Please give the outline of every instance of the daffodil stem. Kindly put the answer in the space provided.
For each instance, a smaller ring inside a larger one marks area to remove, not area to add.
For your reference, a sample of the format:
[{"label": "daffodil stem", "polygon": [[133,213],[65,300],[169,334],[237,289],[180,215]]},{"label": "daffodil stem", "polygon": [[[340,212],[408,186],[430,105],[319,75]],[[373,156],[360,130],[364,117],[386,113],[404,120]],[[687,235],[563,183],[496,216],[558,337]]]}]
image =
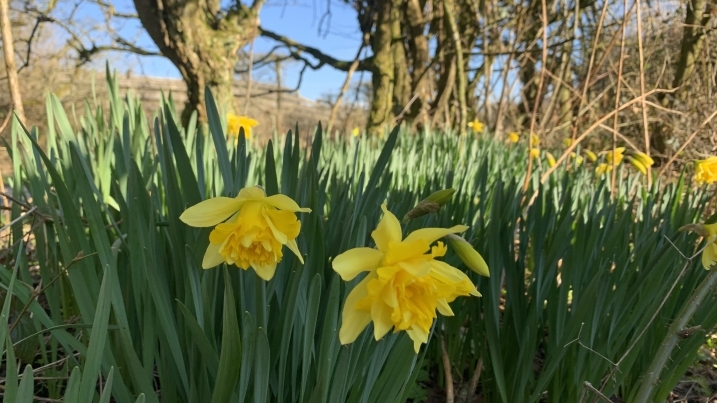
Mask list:
[{"label": "daffodil stem", "polygon": [[666,336],[660,348],[654,358],[641,385],[634,403],[645,403],[650,402],[653,391],[658,384],[661,372],[670,356],[672,351],[680,340],[679,333],[685,328],[704,299],[713,289],[717,281],[717,268],[709,271],[708,275],[694,292],[690,298],[688,304],[684,306],[670,327]]},{"label": "daffodil stem", "polygon": [[266,289],[266,282],[259,278],[254,279],[256,287],[256,294],[255,296],[256,300],[256,304],[257,326],[266,329],[267,325],[267,312]]}]

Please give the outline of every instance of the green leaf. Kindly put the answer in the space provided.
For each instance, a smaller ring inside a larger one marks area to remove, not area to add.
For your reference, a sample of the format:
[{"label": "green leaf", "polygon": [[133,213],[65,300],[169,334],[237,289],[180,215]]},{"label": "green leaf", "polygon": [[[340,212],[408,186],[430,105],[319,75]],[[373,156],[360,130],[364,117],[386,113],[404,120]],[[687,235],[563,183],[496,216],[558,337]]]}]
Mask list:
[{"label": "green leaf", "polygon": [[259,328],[257,334],[255,361],[254,386],[254,403],[261,403],[269,401],[269,391],[270,359],[270,348],[266,332],[263,328]]},{"label": "green leaf", "polygon": [[235,301],[231,286],[231,282],[228,271],[225,266],[224,271],[225,290],[224,295],[224,305],[222,319],[223,324],[221,350],[216,382],[212,396],[212,403],[221,403],[229,401],[233,394],[239,377],[240,367],[236,364],[241,361],[241,339],[235,306]]}]

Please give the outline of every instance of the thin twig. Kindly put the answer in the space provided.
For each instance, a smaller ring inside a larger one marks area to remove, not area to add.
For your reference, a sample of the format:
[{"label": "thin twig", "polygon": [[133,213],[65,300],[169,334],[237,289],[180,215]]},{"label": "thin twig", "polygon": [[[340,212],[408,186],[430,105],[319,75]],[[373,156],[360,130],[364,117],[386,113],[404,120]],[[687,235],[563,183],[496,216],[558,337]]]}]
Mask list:
[{"label": "thin twig", "polygon": [[15,328],[17,327],[26,311],[28,310],[31,304],[37,297],[43,293],[57,280],[68,271],[71,266],[75,263],[83,259],[97,254],[97,252],[92,253],[85,256],[81,250],[76,257],[59,273],[45,286],[39,291],[33,290],[30,298],[19,313],[17,318],[13,324],[9,329],[9,333],[12,333]]},{"label": "thin twig", "polygon": [[252,85],[253,81],[252,76],[252,69],[253,63],[254,49],[255,39],[251,42],[250,46],[249,63],[247,81],[247,87],[246,92],[244,109],[243,114],[246,116],[248,112],[248,109],[251,96]]},{"label": "thin twig", "polygon": [[[636,12],[637,24],[637,34],[638,44],[639,60],[641,107],[642,113],[644,137],[645,141],[645,152],[648,157],[650,156],[650,140],[647,115],[647,111],[645,101],[645,97],[641,96],[645,93],[645,82],[644,61],[644,57],[642,39],[641,10],[640,0],[636,0],[637,8]],[[649,188],[652,182],[652,177],[650,167],[647,167],[647,182]]]},{"label": "thin twig", "polygon": [[658,177],[662,176],[666,171],[671,164],[675,161],[680,154],[706,125],[711,122],[714,117],[717,116],[717,110],[715,110],[708,118],[704,120],[700,126],[694,131],[690,135],[686,140],[661,169],[658,174]]}]

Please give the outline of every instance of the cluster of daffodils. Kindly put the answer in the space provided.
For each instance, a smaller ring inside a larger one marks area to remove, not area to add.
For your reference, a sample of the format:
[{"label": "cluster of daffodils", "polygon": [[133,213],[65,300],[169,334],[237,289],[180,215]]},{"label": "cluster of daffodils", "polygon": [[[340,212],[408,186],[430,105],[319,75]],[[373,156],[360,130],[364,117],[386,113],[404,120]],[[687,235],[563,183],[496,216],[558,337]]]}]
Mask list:
[{"label": "cluster of daffodils", "polygon": [[[484,276],[489,276],[488,267],[481,255],[466,241],[456,234],[466,231],[468,226],[458,225],[448,228],[425,228],[416,230],[403,239],[401,225],[384,203],[381,207],[384,215],[371,235],[376,247],[361,247],[348,250],[335,257],[332,262],[333,269],[346,282],[363,273],[367,274],[352,290],[345,301],[339,337],[342,344],[352,343],[362,333],[369,323],[374,322],[374,339],[379,340],[392,328],[394,332],[405,331],[413,341],[416,353],[428,340],[433,323],[439,313],[446,316],[454,315],[449,304],[460,296],[481,296],[466,273],[440,260],[448,250],[443,238],[470,269]],[[247,270],[251,267],[259,277],[267,281],[273,278],[277,265],[283,258],[283,245],[293,252],[303,265],[303,259],[296,242],[302,225],[295,213],[310,213],[310,209],[300,207],[292,198],[279,194],[268,197],[260,186],[243,188],[235,198],[219,197],[206,200],[187,209],[179,218],[192,227],[214,227],[209,236],[209,243],[201,265],[206,270],[223,263]],[[421,203],[403,219],[409,219],[434,212],[450,199],[455,190],[447,189],[435,193]]]},{"label": "cluster of daffodils", "polygon": [[230,112],[227,116],[227,131],[228,135],[234,138],[236,143],[238,140],[239,133],[241,128],[243,128],[245,137],[247,140],[252,138],[252,128],[259,124],[257,120],[244,116],[238,116]]},{"label": "cluster of daffodils", "polygon": [[628,150],[624,147],[618,147],[613,150],[599,152],[599,156],[591,152],[590,159],[592,161],[597,161],[600,156],[604,156],[604,160],[597,165],[595,170],[596,174],[600,175],[608,173],[612,170],[613,166],[618,166],[624,161],[628,162],[636,169],[644,175],[647,175],[648,171],[654,163],[654,160],[646,154],[638,151]]}]

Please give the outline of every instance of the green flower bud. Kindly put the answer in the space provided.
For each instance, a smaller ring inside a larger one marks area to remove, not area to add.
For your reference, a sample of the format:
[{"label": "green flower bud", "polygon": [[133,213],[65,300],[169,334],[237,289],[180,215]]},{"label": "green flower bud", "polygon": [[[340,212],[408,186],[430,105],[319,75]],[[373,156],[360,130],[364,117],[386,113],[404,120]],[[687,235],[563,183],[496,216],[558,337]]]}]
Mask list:
[{"label": "green flower bud", "polygon": [[487,264],[480,254],[463,238],[457,235],[450,234],[445,237],[449,245],[455,250],[461,261],[473,271],[478,274],[486,277],[490,277],[489,269]]},{"label": "green flower bud", "polygon": [[403,221],[404,223],[410,220],[429,214],[435,213],[445,204],[450,200],[455,191],[452,187],[434,192],[425,199],[420,202],[403,217]]}]

